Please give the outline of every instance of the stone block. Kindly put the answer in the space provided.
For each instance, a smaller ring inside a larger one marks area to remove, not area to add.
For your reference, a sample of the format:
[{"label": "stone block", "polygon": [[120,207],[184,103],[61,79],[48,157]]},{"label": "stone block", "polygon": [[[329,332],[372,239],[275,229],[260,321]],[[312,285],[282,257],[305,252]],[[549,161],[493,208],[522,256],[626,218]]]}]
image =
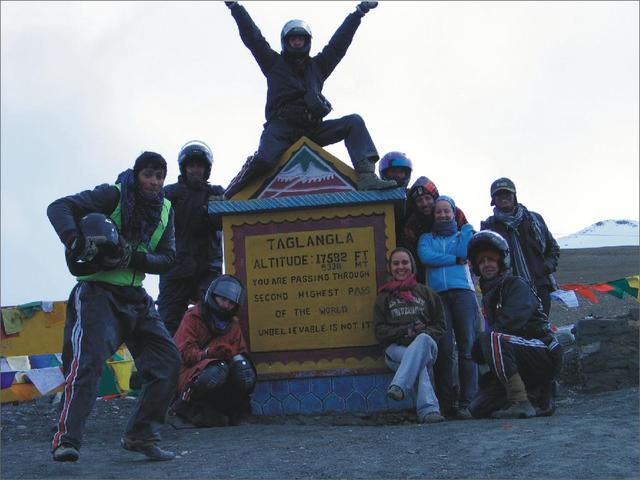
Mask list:
[{"label": "stone block", "polygon": [[639,365],[639,336],[638,323],[624,319],[603,319],[581,320],[576,325],[576,343],[578,355],[578,384],[583,389],[589,391],[603,391],[638,385]]}]

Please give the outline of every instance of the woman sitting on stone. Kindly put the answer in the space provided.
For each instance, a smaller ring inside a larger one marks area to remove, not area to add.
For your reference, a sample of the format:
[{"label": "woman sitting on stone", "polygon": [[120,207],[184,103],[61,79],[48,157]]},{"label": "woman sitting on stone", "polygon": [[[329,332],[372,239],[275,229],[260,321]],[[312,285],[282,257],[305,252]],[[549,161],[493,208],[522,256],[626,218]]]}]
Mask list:
[{"label": "woman sitting on stone", "polygon": [[222,426],[238,423],[242,415],[250,412],[250,396],[254,389],[256,381],[256,372],[248,356],[247,347],[236,315],[244,292],[244,287],[236,277],[229,275],[222,275],[212,282],[203,299],[187,311],[174,338],[182,357],[182,366],[179,378],[179,397],[172,407],[173,412],[196,426]]},{"label": "woman sitting on stone", "polygon": [[408,392],[415,387],[417,419],[419,423],[437,423],[445,420],[440,414],[440,408],[431,382],[430,371],[437,357],[437,343],[443,336],[445,329],[444,312],[441,300],[434,291],[422,284],[418,284],[415,277],[416,266],[412,255],[407,249],[397,248],[391,252],[388,263],[388,269],[391,279],[380,288],[374,310],[375,336],[385,349],[385,364],[396,372],[386,394],[391,399],[397,401],[404,399]]}]

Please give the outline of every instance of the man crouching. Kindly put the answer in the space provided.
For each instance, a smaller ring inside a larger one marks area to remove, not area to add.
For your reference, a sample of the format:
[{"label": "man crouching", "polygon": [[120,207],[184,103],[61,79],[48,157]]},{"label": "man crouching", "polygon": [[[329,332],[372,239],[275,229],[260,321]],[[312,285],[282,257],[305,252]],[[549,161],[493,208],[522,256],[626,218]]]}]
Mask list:
[{"label": "man crouching", "polygon": [[485,230],[475,234],[469,242],[468,253],[475,274],[480,276],[483,307],[489,330],[480,334],[474,344],[472,356],[478,364],[488,364],[489,370],[480,380],[480,391],[468,408],[474,417],[513,418],[525,418],[551,415],[554,411],[554,380],[562,366],[562,347],[551,334],[550,326],[540,300],[526,281],[510,274],[510,259],[508,245],[504,238],[494,232]]}]

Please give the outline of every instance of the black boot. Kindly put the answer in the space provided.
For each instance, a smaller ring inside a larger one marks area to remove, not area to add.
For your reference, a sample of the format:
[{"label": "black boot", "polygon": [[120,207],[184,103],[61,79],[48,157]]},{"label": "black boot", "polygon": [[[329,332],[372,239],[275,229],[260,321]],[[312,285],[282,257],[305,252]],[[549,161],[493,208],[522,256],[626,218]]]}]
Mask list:
[{"label": "black boot", "polygon": [[141,453],[151,460],[156,461],[167,461],[175,458],[176,454],[173,452],[161,449],[155,442],[149,442],[133,440],[123,437],[121,440],[121,446],[127,450]]}]

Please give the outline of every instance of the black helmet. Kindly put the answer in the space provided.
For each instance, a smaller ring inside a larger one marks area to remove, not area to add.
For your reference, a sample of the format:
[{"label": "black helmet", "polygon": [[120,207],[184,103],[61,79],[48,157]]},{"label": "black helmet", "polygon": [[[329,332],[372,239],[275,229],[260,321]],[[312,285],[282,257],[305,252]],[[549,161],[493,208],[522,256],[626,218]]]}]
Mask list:
[{"label": "black helmet", "polygon": [[[284,26],[281,32],[281,43],[282,51],[285,53],[295,57],[304,57],[309,55],[312,36],[311,30],[308,24],[301,20],[295,19],[287,22]],[[305,45],[301,48],[295,49],[290,46],[287,41],[287,36],[300,35],[305,37]]]},{"label": "black helmet", "polygon": [[180,173],[186,178],[185,167],[188,160],[202,160],[207,166],[207,170],[205,174],[205,180],[209,178],[213,162],[213,158],[211,150],[206,143],[198,140],[193,140],[186,143],[181,149],[179,153],[178,160]]},{"label": "black helmet", "polygon": [[490,193],[492,200],[490,205],[494,205],[495,203],[493,199],[494,195],[499,191],[504,190],[511,192],[516,196],[516,188],[514,182],[508,178],[503,177],[494,181],[491,185],[490,189]]},{"label": "black helmet", "polygon": [[227,299],[237,304],[241,304],[244,291],[244,287],[238,278],[231,275],[226,274],[218,277],[211,283],[205,295],[205,302],[212,307],[217,305],[214,298],[216,295]]},{"label": "black helmet", "polygon": [[467,258],[471,261],[473,272],[479,276],[480,272],[475,258],[477,254],[485,250],[492,250],[496,251],[500,254],[501,260],[500,268],[505,271],[510,269],[511,265],[509,249],[508,243],[502,236],[495,232],[488,230],[483,230],[473,235],[469,243],[467,253]]},{"label": "black helmet", "polygon": [[112,219],[101,213],[91,213],[86,215],[80,220],[79,229],[85,239],[93,241],[98,247],[98,251],[94,257],[88,262],[83,262],[73,259],[71,253],[68,249],[66,253],[67,264],[71,273],[75,275],[86,275],[95,273],[103,269],[101,262],[105,256],[111,256],[116,254],[119,248],[119,235],[117,226]]},{"label": "black helmet", "polygon": [[[208,324],[213,331],[222,332],[227,328],[238,309],[243,297],[244,291],[244,287],[238,278],[234,276],[225,274],[213,280],[204,295],[202,303],[201,314],[203,321]],[[222,310],[218,305],[214,296],[219,296],[227,299],[237,304],[237,307],[231,311]]]}]

